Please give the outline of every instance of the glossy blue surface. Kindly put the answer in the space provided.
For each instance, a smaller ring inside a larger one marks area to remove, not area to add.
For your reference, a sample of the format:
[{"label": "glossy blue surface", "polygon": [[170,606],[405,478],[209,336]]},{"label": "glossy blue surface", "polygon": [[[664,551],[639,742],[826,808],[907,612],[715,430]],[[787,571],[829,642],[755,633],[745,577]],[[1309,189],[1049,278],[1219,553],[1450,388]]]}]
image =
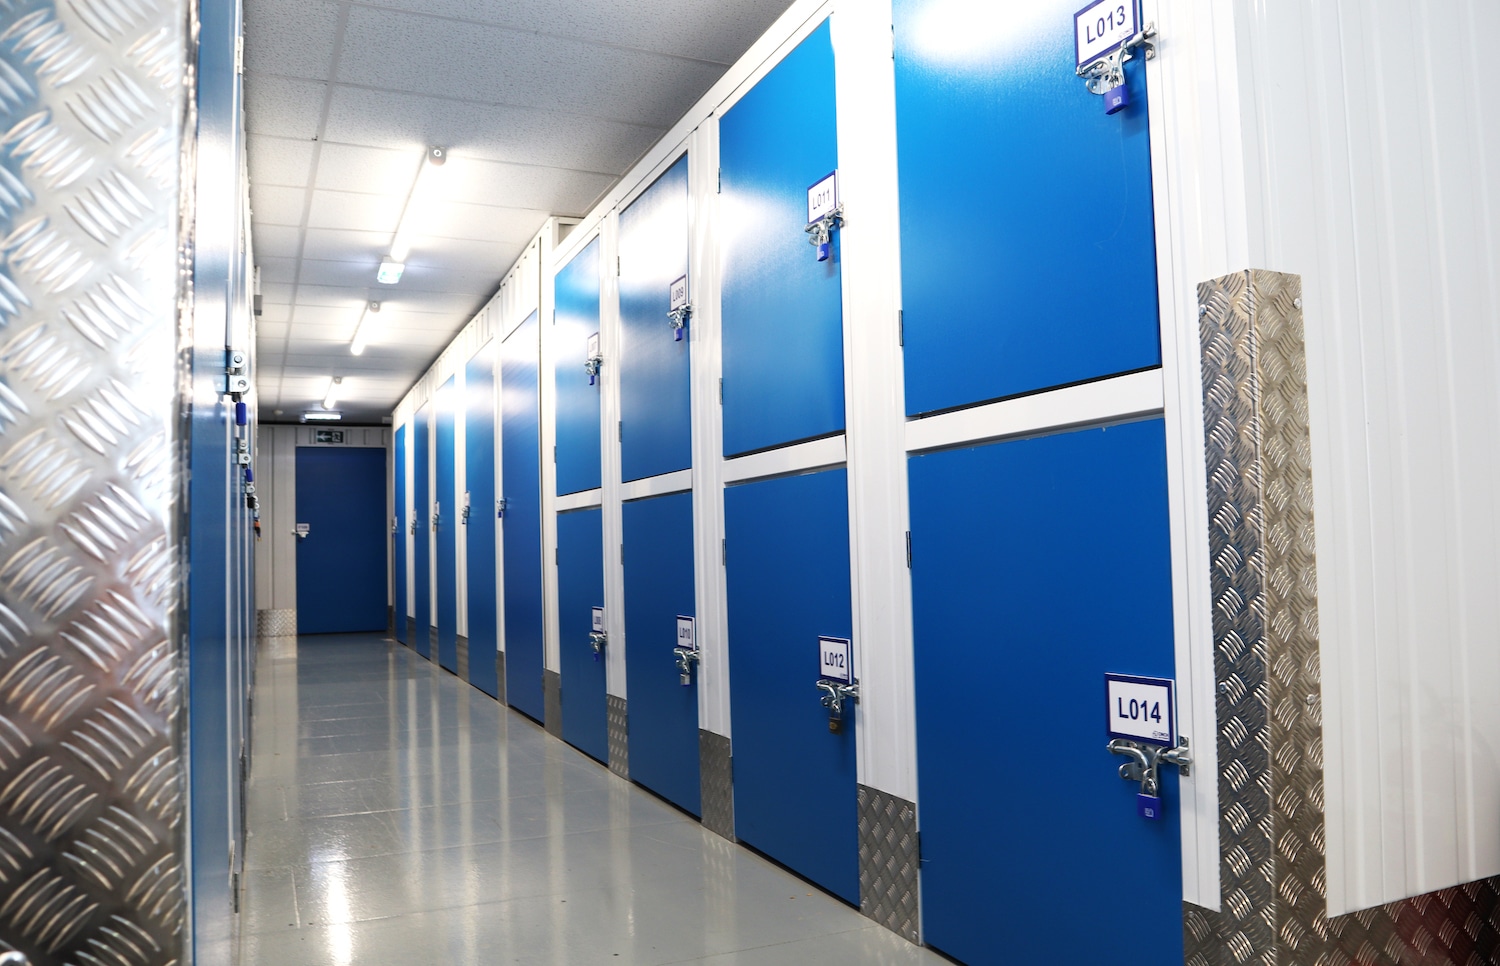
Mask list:
[{"label": "glossy blue surface", "polygon": [[806,233],[807,189],[837,168],[834,63],[828,23],[822,24],[723,116],[720,122],[722,249],[723,400],[724,452],[730,456],[839,432],[844,426],[842,311],[838,233],[833,234],[833,258],[820,263]]},{"label": "glossy blue surface", "polygon": [[627,640],[626,667],[629,719],[629,761],[631,778],[696,816],[701,812],[697,670],[689,686],[682,686],[675,656],[677,616],[695,616],[692,498],[690,491],[624,503],[623,508],[624,555],[624,615]]},{"label": "glossy blue surface", "polygon": [[431,434],[430,427],[431,405],[426,404],[417,411],[413,421],[413,518],[416,525],[413,541],[413,573],[414,577],[413,614],[416,639],[410,645],[420,654],[431,659],[431,538],[430,515],[431,511],[430,450]]},{"label": "glossy blue surface", "polygon": [[676,341],[669,320],[669,285],[688,272],[688,165],[686,156],[677,161],[619,215],[621,357],[619,364],[623,480],[630,481],[685,469],[691,465],[689,378],[689,349],[692,326],[681,341]]},{"label": "glossy blue surface", "polygon": [[543,649],[542,531],[540,469],[539,344],[536,312],[501,343],[501,469],[502,495],[507,505],[501,524],[503,548],[503,614],[506,655],[506,694],[509,705],[541,722],[544,715],[542,680]]},{"label": "glossy blue surface", "polygon": [[600,378],[591,386],[584,368],[589,337],[600,333],[600,241],[596,238],[555,275],[555,321],[554,344],[557,348],[555,379],[556,395],[557,494],[562,495],[601,487]]},{"label": "glossy blue surface", "polygon": [[339,633],[384,630],[386,626],[385,495],[386,450],[377,448],[304,446],[295,448],[296,520],[309,526],[308,536],[296,541],[297,628],[299,634]]},{"label": "glossy blue surface", "polygon": [[855,721],[850,714],[839,733],[831,733],[818,689],[818,636],[852,637],[846,471],[838,469],[734,486],[725,491],[731,708],[733,731],[734,811],[736,836],[852,904],[859,901],[857,846]]},{"label": "glossy blue surface", "polygon": [[[1154,822],[1136,816],[1137,785],[1119,778],[1120,758],[1105,752],[1104,673],[1174,676],[1165,443],[1160,419],[910,458],[919,794],[922,822],[924,940],[968,964],[1054,963],[1060,966],[1155,966],[1183,961],[1178,791],[1175,769],[1163,768],[1166,819]],[[1059,897],[1081,894],[1097,900],[1059,926]],[[1047,747],[1047,759],[1008,768],[1007,757],[1023,747]]]},{"label": "glossy blue surface", "polygon": [[436,423],[436,490],[433,498],[437,508],[434,530],[435,536],[436,603],[434,621],[438,631],[438,662],[444,669],[457,671],[457,531],[459,523],[459,510],[455,500],[456,454],[456,431],[455,410],[457,405],[455,379],[451,376],[440,388],[437,398]]},{"label": "glossy blue surface", "polygon": [[394,501],[396,528],[391,538],[392,546],[394,631],[396,639],[403,644],[407,643],[407,570],[408,564],[406,551],[409,517],[405,468],[407,461],[405,441],[408,427],[401,425],[395,433],[394,472]]},{"label": "glossy blue surface", "polygon": [[1074,75],[1073,14],[1082,4],[1076,0],[1038,0],[1021,16],[992,14],[976,24],[966,6],[939,0],[895,0],[895,59],[907,408],[915,415],[1159,365],[1160,357],[1147,94],[1139,61],[1126,65],[1132,105],[1112,117],[1103,114],[1103,102]]},{"label": "glossy blue surface", "polygon": [[494,343],[487,343],[465,365],[465,452],[466,488],[470,495],[471,515],[465,530],[467,571],[468,669],[470,682],[493,697],[499,694],[496,663],[498,628],[497,620],[496,549]]},{"label": "glossy blue surface", "polygon": [[608,761],[606,702],[606,655],[595,656],[589,637],[592,625],[592,607],[604,605],[602,529],[602,513],[599,507],[560,513],[557,518],[558,546],[558,580],[562,722],[562,739],[600,762]]}]

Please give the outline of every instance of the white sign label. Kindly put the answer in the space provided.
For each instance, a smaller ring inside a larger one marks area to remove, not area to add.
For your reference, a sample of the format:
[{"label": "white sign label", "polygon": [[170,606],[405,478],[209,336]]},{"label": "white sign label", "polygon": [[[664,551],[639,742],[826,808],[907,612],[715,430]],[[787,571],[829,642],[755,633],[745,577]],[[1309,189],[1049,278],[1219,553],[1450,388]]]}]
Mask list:
[{"label": "white sign label", "polygon": [[310,532],[310,526],[306,523],[297,523],[295,526],[295,534],[300,537],[306,537]]},{"label": "white sign label", "polygon": [[592,334],[588,337],[586,350],[588,359],[596,359],[601,358],[600,347],[600,334],[596,332]]},{"label": "white sign label", "polygon": [[807,193],[807,221],[810,225],[838,207],[837,171],[835,171],[811,186]]},{"label": "white sign label", "polygon": [[688,295],[687,276],[685,275],[670,283],[669,289],[670,311],[676,311],[687,306],[688,302]]},{"label": "white sign label", "polygon": [[1107,733],[1112,738],[1123,738],[1168,746],[1176,746],[1174,682],[1169,679],[1106,674],[1107,710]]},{"label": "white sign label", "polygon": [[1109,54],[1138,32],[1136,0],[1099,0],[1075,14],[1075,49],[1077,67],[1084,67]]},{"label": "white sign label", "polygon": [[818,637],[819,653],[820,677],[852,684],[852,645],[851,640],[827,637]]},{"label": "white sign label", "polygon": [[679,615],[676,619],[677,625],[677,631],[675,647],[693,651],[697,650],[695,631],[695,621],[693,617]]},{"label": "white sign label", "polygon": [[595,607],[591,608],[592,614],[592,631],[597,632],[604,632],[605,628],[604,623],[604,607]]}]

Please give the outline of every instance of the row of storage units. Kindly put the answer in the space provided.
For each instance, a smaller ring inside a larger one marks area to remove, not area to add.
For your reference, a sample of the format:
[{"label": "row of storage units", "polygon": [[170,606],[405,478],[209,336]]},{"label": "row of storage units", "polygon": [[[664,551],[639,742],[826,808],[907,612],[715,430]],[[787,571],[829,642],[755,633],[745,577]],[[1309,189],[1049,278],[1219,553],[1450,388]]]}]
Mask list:
[{"label": "row of storage units", "polygon": [[[1111,116],[1074,74],[1073,5],[1047,1],[1012,22],[981,16],[988,37],[972,37],[974,4],[896,0],[894,21],[895,215],[883,222],[852,193],[856,172],[880,169],[841,113],[863,110],[854,62],[891,70],[890,42],[832,5],[796,4],[721,97],[648,160],[641,177],[526,263],[539,280],[535,300],[490,307],[483,331],[396,414],[394,604],[398,638],[641,785],[906,934],[965,962],[1169,963],[1182,958],[1178,779],[1163,768],[1164,820],[1144,819],[1105,742],[1104,673],[1173,677],[1173,610],[1147,97],[1139,61],[1126,65],[1131,104]],[[884,492],[910,522],[880,538],[899,570],[891,605],[869,578],[880,566],[861,494]],[[899,262],[898,276],[858,264],[881,230]],[[1130,892],[1129,935],[1095,894],[1109,882]],[[883,754],[914,761],[910,786],[871,777]],[[872,323],[849,306],[883,283],[892,312]],[[860,434],[873,405],[891,411],[895,435]],[[860,836],[871,821],[891,836],[885,850]],[[907,642],[875,655],[873,639]]]}]

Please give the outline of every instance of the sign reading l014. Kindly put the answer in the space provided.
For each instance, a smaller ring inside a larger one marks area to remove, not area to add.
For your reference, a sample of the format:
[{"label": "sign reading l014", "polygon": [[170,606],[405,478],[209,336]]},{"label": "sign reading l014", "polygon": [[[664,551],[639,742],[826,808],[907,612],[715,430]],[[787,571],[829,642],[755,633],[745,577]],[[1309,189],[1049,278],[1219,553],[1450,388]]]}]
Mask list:
[{"label": "sign reading l014", "polygon": [[1105,57],[1116,50],[1139,31],[1139,18],[1135,0],[1097,0],[1075,14],[1075,44],[1076,66],[1081,69]]},{"label": "sign reading l014", "polygon": [[849,684],[853,682],[852,644],[850,640],[830,637],[818,637],[820,677]]},{"label": "sign reading l014", "polygon": [[1106,673],[1107,731],[1109,739],[1119,738],[1171,747],[1177,744],[1175,713],[1175,683],[1171,679],[1144,677]]}]

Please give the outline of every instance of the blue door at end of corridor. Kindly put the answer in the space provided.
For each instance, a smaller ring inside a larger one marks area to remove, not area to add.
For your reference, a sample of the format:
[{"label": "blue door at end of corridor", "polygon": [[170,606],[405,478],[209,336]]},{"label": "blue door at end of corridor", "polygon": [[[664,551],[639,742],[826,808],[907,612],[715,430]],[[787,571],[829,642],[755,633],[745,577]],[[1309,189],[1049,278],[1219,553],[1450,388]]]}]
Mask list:
[{"label": "blue door at end of corridor", "polygon": [[597,507],[564,512],[557,515],[559,628],[562,717],[562,736],[568,743],[601,762],[608,762],[606,687],[606,654],[595,652],[590,640],[594,607],[602,609],[604,602],[602,511]]},{"label": "blue door at end of corridor", "polygon": [[806,233],[808,189],[838,168],[834,57],[829,23],[825,21],[724,114],[720,122],[722,250],[722,317],[724,453],[732,456],[841,432],[845,424],[841,274],[838,232],[833,232],[833,256],[820,263]]},{"label": "blue door at end of corridor", "polygon": [[1131,105],[1111,117],[1075,74],[1073,18],[1082,0],[1035,0],[1021,16],[995,5],[981,23],[970,4],[936,0],[894,0],[894,27],[905,379],[908,413],[929,413],[1153,367],[1160,364],[1156,265],[1145,59],[1139,57],[1125,66]]},{"label": "blue door at end of corridor", "polygon": [[595,238],[557,273],[555,284],[555,342],[558,357],[555,375],[556,407],[556,489],[559,496],[601,487],[601,379],[586,370],[592,342],[596,343],[600,333],[600,240]]},{"label": "blue door at end of corridor", "polygon": [[[1180,805],[1175,768],[1162,766],[1165,818],[1154,822],[1137,816],[1137,784],[1120,779],[1121,758],[1106,752],[1105,673],[1172,678],[1174,657],[1165,443],[1161,419],[913,456],[909,459],[919,799],[921,804],[924,940],[967,964],[1054,963],[1060,966],[1156,966],[1183,961]],[[1065,934],[1038,924],[1057,923],[1067,899],[1083,888],[1101,894],[1115,886],[1128,890],[1128,902],[1091,903],[1066,911]],[[1025,777],[996,763],[1023,741],[1046,747],[1047,761],[1025,765]]]},{"label": "blue door at end of corridor", "polygon": [[386,449],[330,446],[303,446],[295,450],[297,543],[296,548],[297,632],[301,634],[378,631],[386,627],[385,509]]},{"label": "blue door at end of corridor", "polygon": [[505,508],[501,517],[506,694],[507,704],[540,722],[545,714],[543,688],[543,584],[540,456],[539,331],[535,311],[503,341],[501,348],[501,495]]},{"label": "blue door at end of corridor", "polygon": [[691,464],[690,391],[689,377],[691,321],[679,341],[669,320],[671,283],[688,275],[688,162],[684,155],[620,213],[618,221],[620,348],[619,366],[622,479],[627,482],[689,468]]},{"label": "blue door at end of corridor", "polygon": [[407,554],[408,522],[406,469],[407,463],[406,441],[408,433],[406,425],[396,428],[394,455],[394,496],[395,520],[392,541],[393,596],[394,630],[397,642],[408,644],[407,624],[408,614],[407,581],[408,563]]},{"label": "blue door at end of corridor", "polygon": [[631,778],[694,815],[701,815],[697,670],[691,672],[688,685],[683,685],[676,660],[678,617],[695,617],[695,596],[692,493],[684,492],[627,502],[623,506],[624,558],[624,620],[627,640],[626,669],[629,716],[629,762]]},{"label": "blue door at end of corridor", "polygon": [[[850,903],[859,903],[855,712],[846,712],[841,730],[833,733],[817,687],[820,637],[851,638],[852,625],[846,471],[838,469],[731,486],[725,492],[725,509],[735,832],[740,839]],[[859,655],[855,641],[854,670],[858,677]]]},{"label": "blue door at end of corridor", "polygon": [[413,470],[412,500],[413,544],[413,622],[415,639],[409,643],[422,656],[431,658],[431,534],[429,526],[431,483],[429,475],[431,434],[430,429],[430,404],[425,404],[417,411],[414,421],[412,464]]},{"label": "blue door at end of corridor", "polygon": [[433,528],[435,536],[436,602],[435,622],[438,634],[438,662],[444,669],[457,671],[457,533],[459,514],[455,499],[456,467],[456,390],[454,377],[450,377],[439,390],[437,397],[436,454]]},{"label": "blue door at end of corridor", "polygon": [[490,696],[500,696],[496,662],[498,642],[498,621],[496,577],[495,433],[494,350],[492,343],[488,343],[467,362],[465,369],[465,459],[466,489],[470,496],[470,512],[465,530],[469,652],[469,681]]}]

